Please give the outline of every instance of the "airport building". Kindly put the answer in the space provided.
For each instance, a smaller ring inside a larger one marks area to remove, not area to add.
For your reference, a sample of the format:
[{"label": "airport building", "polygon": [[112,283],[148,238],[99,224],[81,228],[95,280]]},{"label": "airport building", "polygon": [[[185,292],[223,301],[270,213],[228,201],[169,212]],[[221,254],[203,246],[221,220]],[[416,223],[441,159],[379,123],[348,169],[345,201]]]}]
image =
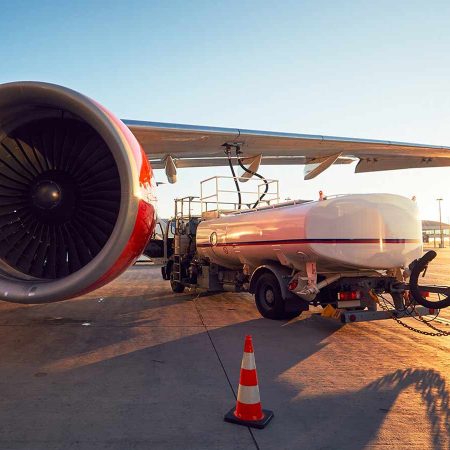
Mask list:
[{"label": "airport building", "polygon": [[441,243],[441,225],[442,227],[443,242],[445,247],[450,246],[450,224],[444,223],[440,224],[440,221],[422,220],[423,238],[424,244],[429,244],[435,247],[439,247]]}]

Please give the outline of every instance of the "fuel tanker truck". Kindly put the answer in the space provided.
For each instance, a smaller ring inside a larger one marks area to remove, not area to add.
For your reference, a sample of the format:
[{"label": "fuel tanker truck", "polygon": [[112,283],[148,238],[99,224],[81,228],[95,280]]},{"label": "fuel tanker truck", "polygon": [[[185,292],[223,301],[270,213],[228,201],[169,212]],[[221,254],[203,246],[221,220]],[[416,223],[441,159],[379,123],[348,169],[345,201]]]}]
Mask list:
[{"label": "fuel tanker truck", "polygon": [[402,196],[387,194],[354,194],[324,198],[314,201],[292,201],[231,212],[211,211],[195,216],[191,214],[194,196],[176,200],[176,216],[167,226],[173,231],[173,247],[167,249],[171,255],[162,269],[163,278],[170,281],[173,292],[182,293],[187,287],[212,292],[219,291],[248,292],[254,295],[256,306],[263,317],[271,319],[290,319],[309,309],[312,305],[339,311],[342,322],[388,318],[384,311],[378,311],[379,296],[388,293],[398,314],[405,309],[405,301],[434,309],[450,306],[450,291],[448,287],[430,286],[418,286],[418,278],[437,253],[431,251],[423,255],[421,222],[415,202]]}]

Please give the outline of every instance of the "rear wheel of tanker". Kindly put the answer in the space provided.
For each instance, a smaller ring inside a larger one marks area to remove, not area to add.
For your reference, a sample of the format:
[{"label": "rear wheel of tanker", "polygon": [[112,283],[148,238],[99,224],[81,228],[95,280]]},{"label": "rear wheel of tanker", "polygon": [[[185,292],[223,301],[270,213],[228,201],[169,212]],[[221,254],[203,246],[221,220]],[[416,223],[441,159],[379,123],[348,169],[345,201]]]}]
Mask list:
[{"label": "rear wheel of tanker", "polygon": [[285,303],[282,297],[281,290],[276,276],[271,273],[263,273],[256,282],[255,297],[255,302],[258,310],[263,317],[275,320],[281,320],[290,319],[299,315],[301,312],[287,312]]}]

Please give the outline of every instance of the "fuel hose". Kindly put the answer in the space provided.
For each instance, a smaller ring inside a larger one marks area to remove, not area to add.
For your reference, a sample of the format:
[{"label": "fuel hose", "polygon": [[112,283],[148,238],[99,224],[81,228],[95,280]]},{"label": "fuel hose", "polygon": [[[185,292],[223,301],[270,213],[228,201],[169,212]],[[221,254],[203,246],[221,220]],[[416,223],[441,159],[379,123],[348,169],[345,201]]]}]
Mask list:
[{"label": "fuel hose", "polygon": [[428,265],[437,255],[435,251],[429,251],[419,259],[415,260],[410,266],[411,270],[409,285],[410,293],[416,302],[427,308],[434,309],[442,309],[450,306],[450,287],[447,289],[445,297],[435,301],[430,301],[423,297],[423,293],[426,289],[426,287],[420,287],[418,283],[420,275],[426,270]]},{"label": "fuel hose", "polygon": [[236,151],[236,154],[237,160],[240,166],[244,171],[261,179],[265,184],[265,189],[264,193],[260,196],[253,206],[253,208],[256,208],[257,206],[262,200],[267,193],[268,191],[269,185],[266,179],[261,175],[256,172],[252,171],[244,166],[244,165],[241,160],[239,152],[240,151]]},{"label": "fuel hose", "polygon": [[242,206],[242,198],[240,188],[231,159],[231,154],[230,156],[229,148],[227,148],[226,154],[228,158],[228,162],[232,175],[236,188],[238,196],[238,210],[240,210]]}]

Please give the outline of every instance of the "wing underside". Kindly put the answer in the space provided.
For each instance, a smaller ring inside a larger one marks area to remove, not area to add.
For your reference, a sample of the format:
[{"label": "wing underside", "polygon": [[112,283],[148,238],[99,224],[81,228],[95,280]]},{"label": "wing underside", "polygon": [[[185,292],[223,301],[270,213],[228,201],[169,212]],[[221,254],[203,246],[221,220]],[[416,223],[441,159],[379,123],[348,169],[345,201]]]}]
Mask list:
[{"label": "wing underside", "polygon": [[443,167],[450,166],[450,147],[417,144],[387,141],[288,133],[282,133],[224,128],[135,121],[125,120],[124,122],[138,139],[154,168],[165,168],[167,159],[171,158],[177,168],[219,166],[226,165],[228,161],[225,152],[225,145],[239,146],[243,157],[262,155],[262,164],[273,165],[288,165],[292,164],[305,165],[311,169],[305,170],[305,178],[311,178],[333,164],[344,164],[358,161],[355,172],[359,173],[410,168]]}]

